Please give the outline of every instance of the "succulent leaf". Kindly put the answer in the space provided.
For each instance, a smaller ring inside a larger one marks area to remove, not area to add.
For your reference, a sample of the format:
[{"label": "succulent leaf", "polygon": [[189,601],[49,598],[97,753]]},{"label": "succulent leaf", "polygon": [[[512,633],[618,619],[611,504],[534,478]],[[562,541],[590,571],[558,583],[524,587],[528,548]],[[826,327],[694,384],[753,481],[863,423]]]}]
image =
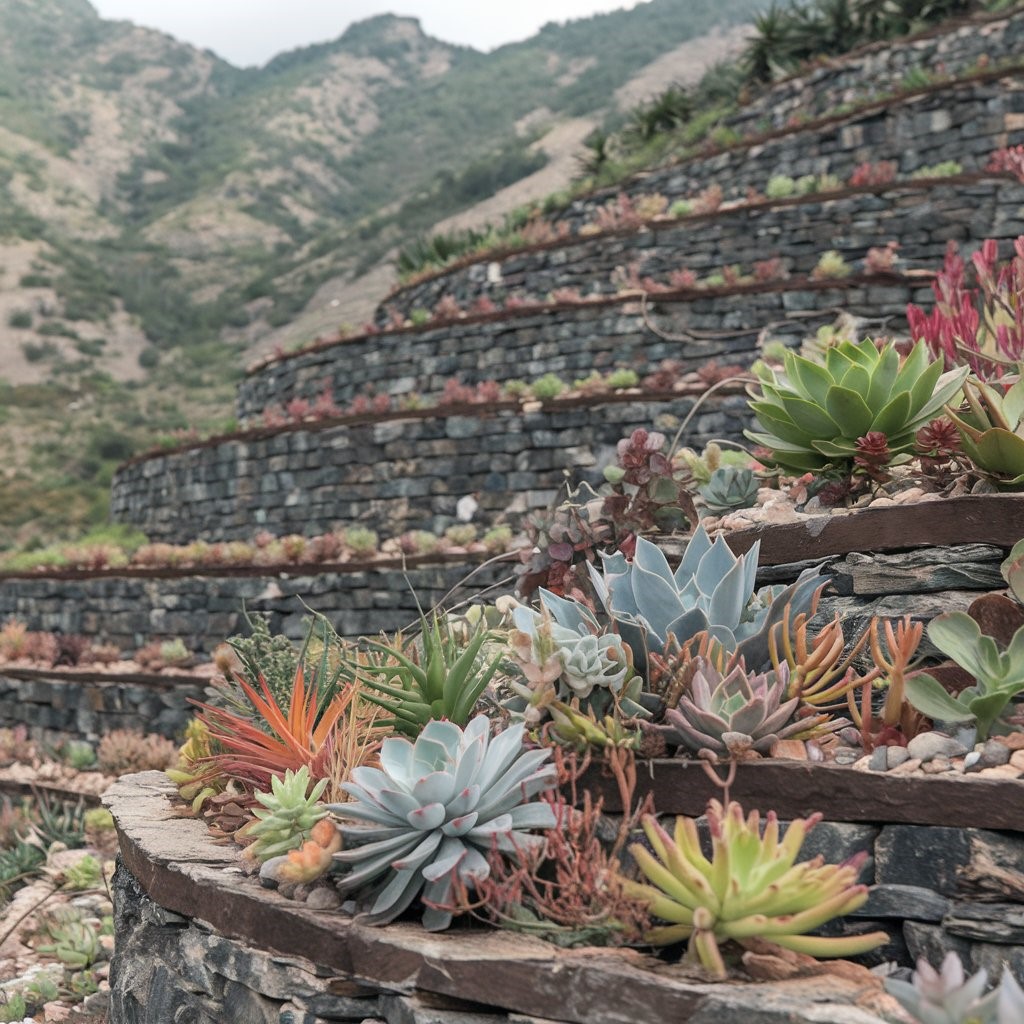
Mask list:
[{"label": "succulent leaf", "polygon": [[891,344],[878,349],[870,339],[858,343],[844,341],[826,351],[824,366],[787,351],[782,372],[769,370],[761,377],[761,398],[750,405],[763,430],[745,436],[771,450],[773,463],[798,472],[819,471],[832,467],[851,472],[857,438],[876,431],[886,434],[892,459],[913,450],[915,432],[957,393],[968,371],[966,367],[942,374],[943,360],[929,361],[924,343],[918,343],[900,366],[898,354]]}]

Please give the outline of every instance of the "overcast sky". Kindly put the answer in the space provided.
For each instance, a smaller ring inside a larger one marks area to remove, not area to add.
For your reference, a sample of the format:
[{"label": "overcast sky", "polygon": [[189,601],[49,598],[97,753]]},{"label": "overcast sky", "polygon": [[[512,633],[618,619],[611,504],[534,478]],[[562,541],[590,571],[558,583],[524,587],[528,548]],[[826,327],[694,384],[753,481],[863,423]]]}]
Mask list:
[{"label": "overcast sky", "polygon": [[348,24],[383,12],[419,17],[426,33],[444,41],[486,49],[528,37],[548,21],[562,21],[634,5],[634,0],[487,0],[285,0],[91,0],[103,18],[128,19],[140,25],[157,28],[201,48],[211,49],[234,65],[243,66],[261,64],[282,51],[338,37]]}]

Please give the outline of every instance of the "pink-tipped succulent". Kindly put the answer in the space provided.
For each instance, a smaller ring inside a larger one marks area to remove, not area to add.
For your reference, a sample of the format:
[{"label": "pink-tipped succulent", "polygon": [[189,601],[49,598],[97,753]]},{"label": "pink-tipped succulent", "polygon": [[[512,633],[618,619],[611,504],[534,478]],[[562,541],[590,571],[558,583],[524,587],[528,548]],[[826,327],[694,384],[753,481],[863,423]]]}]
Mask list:
[{"label": "pink-tipped succulent", "polygon": [[832,919],[861,907],[867,898],[867,886],[855,882],[866,852],[840,865],[826,865],[820,855],[802,863],[795,863],[807,832],[820,820],[820,814],[792,822],[782,838],[775,813],[768,813],[762,834],[760,815],[755,811],[745,817],[740,805],[733,801],[725,807],[713,799],[707,809],[712,848],[710,860],[702,851],[696,821],[677,817],[674,836],[661,827],[652,815],[642,821],[651,849],[637,843],[629,849],[649,884],[627,881],[625,893],[648,903],[651,914],[667,923],[650,930],[644,938],[656,946],[689,940],[688,956],[696,959],[718,978],[727,974],[719,942],[763,939],[794,951],[825,957],[856,955],[874,948],[886,940],[884,931],[849,937],[824,937],[806,934]]}]

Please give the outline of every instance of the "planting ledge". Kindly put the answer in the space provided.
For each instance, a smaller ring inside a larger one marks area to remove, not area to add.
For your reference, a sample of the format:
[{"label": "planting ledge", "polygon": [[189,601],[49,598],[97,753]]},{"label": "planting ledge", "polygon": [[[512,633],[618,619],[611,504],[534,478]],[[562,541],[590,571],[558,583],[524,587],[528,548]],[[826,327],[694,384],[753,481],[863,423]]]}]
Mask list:
[{"label": "planting ledge", "polygon": [[[335,1021],[386,1021],[390,1024],[502,1024],[506,1021],[558,1020],[578,1024],[662,1024],[667,1020],[700,1024],[880,1024],[890,1002],[864,973],[822,974],[766,983],[708,983],[680,963],[666,963],[634,951],[565,950],[516,934],[460,926],[441,934],[427,934],[415,923],[369,928],[334,910],[315,910],[265,889],[238,871],[236,850],[214,845],[202,822],[178,817],[167,798],[173,789],[159,772],[121,778],[104,797],[117,822],[122,856],[115,881],[116,949],[111,972],[112,1024],[184,1020],[196,1024],[318,1024]],[[1019,974],[1024,956],[1023,909],[1012,900],[1024,900],[1024,843],[1019,836],[966,828],[939,828],[878,823],[818,826],[815,848],[830,857],[872,848],[878,874],[897,880],[878,885],[861,917],[845,925],[860,930],[887,924],[894,940],[880,958],[899,958],[956,947],[970,964],[998,968],[1004,960]],[[980,871],[999,875],[1001,888],[982,897],[1003,901],[985,904],[966,898],[963,886]]]}]

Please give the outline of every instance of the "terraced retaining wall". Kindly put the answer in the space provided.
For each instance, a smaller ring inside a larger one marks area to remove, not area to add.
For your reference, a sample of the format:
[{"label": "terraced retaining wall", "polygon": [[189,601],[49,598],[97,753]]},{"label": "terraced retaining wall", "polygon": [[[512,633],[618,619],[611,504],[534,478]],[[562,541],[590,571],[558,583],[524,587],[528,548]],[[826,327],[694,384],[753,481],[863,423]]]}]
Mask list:
[{"label": "terraced retaining wall", "polygon": [[[525,512],[552,504],[567,477],[600,479],[600,468],[614,461],[614,445],[636,427],[675,429],[695,403],[693,397],[642,397],[638,395],[596,399],[536,409],[472,406],[459,413],[389,418],[383,422],[255,432],[246,439],[225,440],[129,463],[118,469],[112,484],[111,514],[115,521],[136,525],[152,539],[169,541],[245,539],[262,527],[276,534],[325,532],[340,524],[361,523],[391,537],[409,529],[442,529],[456,522],[456,505],[462,497],[475,494],[479,509],[474,521],[487,525],[500,518],[517,522]],[[746,396],[736,394],[710,399],[695,417],[684,443],[701,446],[713,438],[739,438],[749,421]]]},{"label": "terraced retaining wall", "polygon": [[[5,580],[0,592],[0,618],[15,615],[31,628],[84,632],[98,639],[134,648],[144,639],[180,637],[190,649],[207,654],[228,636],[247,632],[241,608],[268,615],[272,632],[282,632],[298,642],[304,634],[304,604],[326,615],[344,636],[374,635],[407,627],[418,615],[414,597],[427,608],[464,580],[448,603],[495,597],[512,591],[512,563],[489,566],[467,579],[468,564],[348,573],[325,573],[314,575],[176,576],[154,579],[122,578]],[[815,621],[822,626],[839,611],[850,639],[866,626],[872,614],[896,618],[908,613],[925,623],[940,611],[965,610],[978,595],[1003,586],[999,568],[1007,547],[975,543],[873,555],[849,554],[826,559],[823,577],[831,581]],[[36,737],[50,741],[70,737],[92,740],[114,728],[129,727],[178,736],[190,715],[187,697],[201,697],[204,683],[197,679],[166,676],[109,678],[92,672],[66,675],[10,670],[0,674],[0,727],[25,724]],[[791,581],[807,563],[762,567],[759,583]],[[674,565],[679,542],[664,540]],[[925,643],[921,653],[938,654]]]},{"label": "terraced retaining wall", "polygon": [[351,637],[401,629],[417,618],[417,600],[427,608],[455,589],[454,602],[486,589],[510,574],[507,566],[496,565],[479,570],[463,589],[458,586],[487,556],[469,555],[446,562],[436,558],[433,563],[349,571],[325,566],[303,572],[255,570],[239,573],[107,575],[100,576],[4,578],[0,587],[0,620],[14,617],[27,623],[29,629],[82,634],[131,652],[150,640],[180,639],[191,652],[208,655],[228,636],[247,633],[244,610],[267,616],[271,630],[301,641],[305,632],[303,604],[327,616],[341,635]]},{"label": "terraced retaining wall", "polygon": [[[877,1024],[895,1008],[867,979],[827,975],[766,984],[710,984],[678,962],[669,964],[636,954],[578,955],[521,935],[459,928],[431,936],[410,922],[369,929],[321,900],[315,909],[264,890],[234,869],[236,851],[213,845],[202,822],[171,818],[167,784],[157,772],[123,778],[104,796],[120,830],[121,857],[114,883],[116,945],[111,970],[111,1024],[185,1020],[199,1024],[325,1024],[330,1021],[385,1021],[389,1024],[497,1024],[541,1018],[585,1024],[658,1024],[665,1020],[709,1024],[741,1020],[759,1024]],[[1004,965],[1024,979],[1024,936],[1018,923],[1023,906],[990,876],[996,872],[1007,886],[1024,880],[1024,841],[1020,834],[974,828],[892,824],[881,818],[873,823],[825,822],[812,831],[802,851],[805,858],[821,853],[832,863],[868,850],[863,880],[874,885],[867,905],[835,926],[844,932],[886,929],[892,939],[868,961],[893,960],[907,966],[920,954],[937,963],[946,949],[957,949],[971,970],[985,967],[997,977]],[[970,821],[971,781],[963,780],[963,803],[946,811]],[[1002,782],[1006,800],[1018,799],[1024,782]],[[697,788],[709,781],[695,769]]]},{"label": "terraced retaining wall", "polygon": [[0,727],[25,726],[32,739],[55,745],[67,739],[83,740],[94,743],[107,733],[119,729],[158,734],[175,739],[181,737],[194,711],[189,699],[202,700],[207,682],[190,676],[128,677],[120,679],[89,673],[42,673],[28,677],[0,669]]},{"label": "terraced retaining wall", "polygon": [[[666,358],[678,360],[686,371],[696,370],[714,358],[720,363],[748,362],[760,332],[767,328],[772,337],[794,342],[835,319],[838,306],[857,316],[888,319],[886,331],[906,329],[905,309],[908,302],[931,303],[932,293],[927,281],[894,275],[829,282],[790,281],[754,287],[651,297],[645,305],[635,297],[612,298],[591,304],[552,307],[528,312],[511,311],[438,326],[324,342],[309,351],[275,360],[251,373],[238,385],[237,414],[240,422],[257,418],[270,406],[283,406],[296,397],[312,402],[328,385],[337,404],[345,404],[369,386],[398,398],[411,392],[437,397],[450,377],[471,385],[484,380],[536,379],[551,371],[568,381],[624,365],[644,376]],[[478,290],[486,268],[479,264],[467,270],[468,282],[453,289],[462,301]]]},{"label": "terraced retaining wall", "polygon": [[788,78],[762,90],[726,121],[728,125],[742,132],[784,127],[795,117],[822,116],[841,105],[876,99],[880,94],[904,88],[910,76],[923,72],[959,76],[982,67],[1018,58],[1024,47],[1024,11],[1018,10],[1008,15],[975,19],[954,28],[939,28],[909,39],[878,42],[850,54],[823,60],[805,73]]},{"label": "terraced retaining wall", "polygon": [[577,288],[582,292],[614,293],[621,270],[632,267],[638,275],[666,283],[672,272],[687,268],[702,277],[736,263],[748,274],[754,261],[778,256],[787,270],[796,275],[810,275],[825,250],[837,250],[846,260],[850,271],[861,271],[868,248],[899,240],[900,267],[939,270],[949,240],[975,249],[985,238],[1000,238],[1008,255],[1012,240],[1024,232],[1024,185],[1008,178],[968,178],[908,183],[876,190],[850,190],[827,197],[809,196],[772,203],[747,204],[715,214],[647,226],[639,230],[561,242],[463,266],[398,290],[377,311],[377,321],[383,323],[394,309],[407,316],[416,308],[433,309],[445,294],[466,305],[484,294],[499,303],[511,295],[545,295],[559,288]]},{"label": "terraced retaining wall", "polygon": [[593,221],[597,209],[622,192],[633,197],[659,192],[671,201],[690,197],[714,182],[722,187],[727,197],[742,197],[750,187],[762,190],[773,175],[803,176],[831,173],[846,181],[861,162],[896,161],[900,176],[906,177],[921,168],[952,160],[959,161],[965,171],[982,171],[995,147],[1024,143],[1024,76],[1019,72],[994,74],[961,83],[943,83],[907,97],[887,100],[857,112],[757,140],[707,156],[698,156],[638,175],[614,187],[581,197],[548,220],[568,225],[572,232]]}]

